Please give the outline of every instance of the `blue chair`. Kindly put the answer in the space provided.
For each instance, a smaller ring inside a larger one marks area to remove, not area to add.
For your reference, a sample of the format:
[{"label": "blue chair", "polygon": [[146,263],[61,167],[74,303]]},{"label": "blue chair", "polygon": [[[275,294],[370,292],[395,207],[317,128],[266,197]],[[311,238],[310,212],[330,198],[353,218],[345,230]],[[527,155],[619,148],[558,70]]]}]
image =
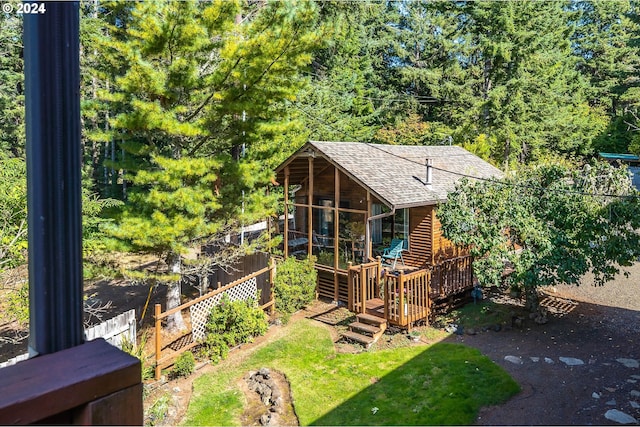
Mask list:
[{"label": "blue chair", "polygon": [[407,249],[404,248],[406,242],[402,239],[392,239],[390,246],[388,248],[384,248],[382,256],[382,259],[393,259],[392,269],[395,269],[396,263],[399,256],[403,265],[404,265],[404,261],[402,256],[402,252]]}]

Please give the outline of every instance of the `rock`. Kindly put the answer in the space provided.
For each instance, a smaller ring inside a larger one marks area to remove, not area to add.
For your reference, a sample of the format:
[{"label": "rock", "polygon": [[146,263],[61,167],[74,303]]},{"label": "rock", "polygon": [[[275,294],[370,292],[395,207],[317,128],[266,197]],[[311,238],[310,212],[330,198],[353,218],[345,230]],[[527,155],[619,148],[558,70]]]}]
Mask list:
[{"label": "rock", "polygon": [[639,403],[634,401],[631,401],[629,402],[632,408],[636,409],[640,409],[640,405]]},{"label": "rock", "polygon": [[633,384],[637,383],[637,380],[633,379],[627,379],[626,382],[629,383]]},{"label": "rock", "polygon": [[269,425],[269,420],[270,422],[271,417],[269,414],[265,414],[260,417],[260,424],[264,426]]},{"label": "rock", "polygon": [[610,420],[621,424],[625,424],[638,423],[638,421],[633,417],[627,414],[616,409],[609,409],[605,414],[605,418]]},{"label": "rock", "polygon": [[544,358],[545,363],[552,364],[554,364],[554,361],[551,359],[547,357]]},{"label": "rock", "polygon": [[584,365],[584,362],[580,359],[568,357],[559,357],[559,360],[569,366],[577,366]]},{"label": "rock", "polygon": [[477,333],[475,329],[473,328],[467,328],[466,333],[468,335],[476,335]]},{"label": "rock", "polygon": [[455,329],[455,334],[458,335],[463,335],[464,333],[464,327],[462,326],[458,326],[456,330]]},{"label": "rock", "polygon": [[182,390],[178,387],[174,387],[173,390],[174,393],[180,393],[181,391]]},{"label": "rock", "polygon": [[539,362],[540,360],[540,358],[538,357],[530,357],[530,360],[535,363]]},{"label": "rock", "polygon": [[604,404],[611,406],[616,406],[616,404],[617,404],[615,399],[613,399],[608,401]]},{"label": "rock", "polygon": [[261,375],[266,379],[269,379],[270,371],[268,368],[262,368],[257,372]]},{"label": "rock", "polygon": [[636,368],[640,367],[640,363],[635,359],[623,358],[619,358],[615,360],[622,364],[626,367],[631,368]]},{"label": "rock", "polygon": [[504,357],[504,361],[505,360],[511,363],[521,365],[524,363],[520,357],[509,355],[508,355]]},{"label": "rock", "polygon": [[631,378],[635,379],[640,380],[640,375],[631,375]]},{"label": "rock", "polygon": [[634,397],[640,397],[640,391],[636,390],[632,390],[631,392],[630,390],[630,395]]},{"label": "rock", "polygon": [[605,387],[605,390],[611,393],[615,392],[616,390],[617,392],[617,388]]},{"label": "rock", "polygon": [[600,393],[594,392],[592,394],[592,398],[596,399],[600,399],[601,395]]},{"label": "rock", "polygon": [[275,403],[276,400],[281,397],[281,393],[279,389],[275,388],[272,389],[271,400]]}]

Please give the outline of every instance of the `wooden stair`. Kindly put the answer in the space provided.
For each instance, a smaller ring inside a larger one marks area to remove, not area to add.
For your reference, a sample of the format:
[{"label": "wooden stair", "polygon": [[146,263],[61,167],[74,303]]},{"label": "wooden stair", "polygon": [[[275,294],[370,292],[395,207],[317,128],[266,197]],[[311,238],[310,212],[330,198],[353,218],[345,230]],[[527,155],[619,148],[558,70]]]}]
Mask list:
[{"label": "wooden stair", "polygon": [[343,337],[361,344],[368,348],[382,336],[387,327],[387,323],[385,319],[377,316],[362,313],[355,316],[357,320],[349,325],[349,331],[342,333]]}]

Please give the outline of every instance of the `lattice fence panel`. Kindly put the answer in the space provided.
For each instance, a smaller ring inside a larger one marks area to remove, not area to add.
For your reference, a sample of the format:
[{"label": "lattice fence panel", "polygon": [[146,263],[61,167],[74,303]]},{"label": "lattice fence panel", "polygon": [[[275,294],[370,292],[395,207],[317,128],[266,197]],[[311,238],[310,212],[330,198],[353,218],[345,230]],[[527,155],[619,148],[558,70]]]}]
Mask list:
[{"label": "lattice fence panel", "polygon": [[219,304],[223,296],[228,295],[230,301],[242,300],[246,300],[250,298],[257,300],[257,283],[256,278],[252,278],[225,291],[212,296],[207,299],[190,306],[190,312],[192,327],[192,337],[194,342],[204,339],[206,335],[206,325],[208,317],[213,307]]}]

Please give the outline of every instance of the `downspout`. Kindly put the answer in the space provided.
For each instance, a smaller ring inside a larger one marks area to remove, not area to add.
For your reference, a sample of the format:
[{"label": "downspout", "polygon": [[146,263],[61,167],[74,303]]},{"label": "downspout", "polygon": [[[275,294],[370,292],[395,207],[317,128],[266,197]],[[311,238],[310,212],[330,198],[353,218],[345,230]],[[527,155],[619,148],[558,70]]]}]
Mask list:
[{"label": "downspout", "polygon": [[376,215],[367,218],[365,232],[365,258],[370,259],[369,247],[370,237],[370,221],[385,218],[396,214],[396,208],[397,207],[393,206],[391,211],[389,212]]}]

